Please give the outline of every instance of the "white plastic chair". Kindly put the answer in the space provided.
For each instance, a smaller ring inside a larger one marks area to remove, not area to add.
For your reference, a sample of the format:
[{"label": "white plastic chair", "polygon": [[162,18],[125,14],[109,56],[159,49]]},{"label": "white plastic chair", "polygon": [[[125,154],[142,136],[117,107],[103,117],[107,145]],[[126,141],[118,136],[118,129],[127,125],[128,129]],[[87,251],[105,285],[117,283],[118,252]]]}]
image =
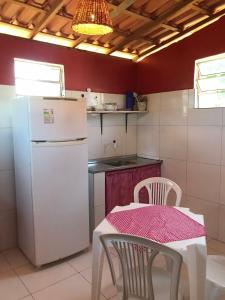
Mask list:
[{"label": "white plastic chair", "polygon": [[225,256],[215,255],[208,255],[207,258],[207,270],[206,274],[207,286],[206,294],[207,296],[207,300],[217,300],[221,299],[221,297],[225,296]]},{"label": "white plastic chair", "polygon": [[153,178],[148,178],[140,182],[135,186],[134,193],[134,202],[139,202],[139,193],[141,189],[145,187],[147,189],[149,198],[149,202],[150,204],[161,205],[166,205],[169,192],[172,190],[174,190],[176,194],[176,199],[175,206],[180,206],[181,199],[182,195],[182,191],[180,187],[174,182],[166,178],[160,177],[151,177]]},{"label": "white plastic chair", "polygon": [[[99,237],[106,253],[112,277],[113,284],[116,286],[119,298],[123,300],[134,300],[138,299],[147,300],[174,300],[183,299],[183,289],[179,289],[180,273],[182,262],[182,256],[176,251],[164,245],[140,237],[122,234],[106,234]],[[168,272],[162,268],[157,267],[152,265],[155,259],[159,254],[162,254],[170,259],[172,267],[171,272]],[[115,264],[115,254],[112,254],[112,247],[113,247],[118,256],[119,266],[120,273],[116,272]]]}]

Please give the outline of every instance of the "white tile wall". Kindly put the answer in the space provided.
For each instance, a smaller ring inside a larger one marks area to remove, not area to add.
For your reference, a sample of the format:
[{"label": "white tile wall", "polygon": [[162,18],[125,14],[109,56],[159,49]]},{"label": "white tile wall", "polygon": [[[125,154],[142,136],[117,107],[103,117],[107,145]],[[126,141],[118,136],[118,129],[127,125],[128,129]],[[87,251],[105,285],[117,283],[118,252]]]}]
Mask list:
[{"label": "white tile wall", "polygon": [[[11,109],[12,101],[15,97],[15,88],[11,86],[0,85],[0,251],[12,247],[16,246],[16,212],[15,195],[14,176],[13,153],[12,126],[11,117]],[[104,115],[104,123],[103,134],[101,136],[99,115],[88,115],[88,134],[89,158],[95,158],[129,154],[136,154],[136,137],[137,133],[136,129],[137,117],[134,115],[129,115],[128,120],[128,132],[125,131],[125,115],[121,114],[116,116],[108,115]],[[124,95],[92,93],[105,101],[105,103],[110,102],[116,102],[119,108],[124,107]],[[79,91],[66,91],[66,96],[71,97],[80,98],[83,92]],[[116,140],[116,148],[114,148],[112,144],[113,140]]]},{"label": "white tile wall", "polygon": [[209,164],[204,164],[191,162],[187,162],[187,189],[188,195],[206,200],[217,203],[219,202],[220,186],[220,167],[215,165]]},{"label": "white tile wall", "polygon": [[218,204],[207,201],[197,198],[191,197],[187,197],[185,204],[188,208],[189,206],[193,212],[203,214],[205,218],[206,224],[207,235],[215,238],[218,238],[218,232],[219,226],[218,222],[219,210],[220,209]]},{"label": "white tile wall", "polygon": [[16,221],[15,198],[14,178],[13,153],[12,131],[11,116],[11,109],[12,101],[15,97],[15,91],[14,87],[10,86],[6,86],[0,85],[0,250],[3,250],[12,247],[16,246]]},{"label": "white tile wall", "polygon": [[[201,213],[205,215],[207,230],[210,236],[225,241],[225,231],[224,227],[225,213],[225,109],[220,108],[204,109],[194,109],[194,90],[184,90],[182,91],[177,91],[153,94],[148,95],[149,112],[147,115],[138,117],[137,139],[137,151],[139,156],[143,154],[150,158],[154,152],[154,157],[163,159],[162,172],[162,176],[172,179],[180,185],[184,193],[183,203],[194,211]],[[158,131],[154,130],[156,126],[160,127]]]},{"label": "white tile wall", "polygon": [[186,179],[187,165],[186,160],[178,160],[174,159],[162,158],[163,162],[161,169],[161,175],[166,178],[169,178],[178,184],[181,188],[184,194],[186,193]]},{"label": "white tile wall", "polygon": [[188,126],[188,160],[191,161],[207,163],[209,162],[213,164],[220,164],[221,160],[221,133],[222,135],[221,127],[217,126]]},{"label": "white tile wall", "polygon": [[179,159],[183,160],[186,159],[187,153],[187,147],[186,142],[187,144],[186,131],[186,127],[184,126],[168,126],[162,125],[164,126],[160,126],[160,156],[162,157]]},{"label": "white tile wall", "polygon": [[[137,150],[136,149],[137,145],[136,140],[136,133],[137,115],[128,115],[128,127],[126,133],[125,122],[125,115],[123,114],[112,115],[108,114],[103,115],[103,132],[101,135],[100,122],[100,116],[97,114],[88,114],[88,138],[89,154],[89,158],[92,159],[103,157],[117,156],[124,155],[129,155],[136,154]],[[111,101],[116,102],[116,94]],[[104,99],[109,96],[108,94],[104,94]],[[116,142],[116,147],[113,146],[114,139]],[[119,100],[121,99],[121,95],[118,95]],[[110,98],[112,98],[112,94],[110,94]]]},{"label": "white tile wall", "polygon": [[140,156],[148,158],[157,158],[159,155],[159,126],[155,125],[153,126],[139,125],[137,131],[137,151],[139,155]]}]

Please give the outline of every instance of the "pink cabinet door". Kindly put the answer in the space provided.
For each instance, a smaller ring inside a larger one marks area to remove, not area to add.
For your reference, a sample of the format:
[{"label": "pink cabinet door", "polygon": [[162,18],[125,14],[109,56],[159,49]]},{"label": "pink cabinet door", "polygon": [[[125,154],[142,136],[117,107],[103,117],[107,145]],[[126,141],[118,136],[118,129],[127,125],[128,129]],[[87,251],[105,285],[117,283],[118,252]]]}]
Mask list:
[{"label": "pink cabinet door", "polygon": [[133,169],[128,169],[126,170],[114,171],[110,172],[106,172],[106,178],[105,176],[106,181],[105,186],[106,184],[106,214],[108,214],[115,206],[119,205],[123,206],[124,205],[128,205],[132,200],[133,186],[132,182],[133,178]]},{"label": "pink cabinet door", "polygon": [[[114,207],[118,205],[120,206],[127,205],[131,202],[133,202],[133,194],[134,188],[136,184],[144,179],[151,177],[160,177],[160,164],[155,164],[157,165],[152,165],[123,170],[116,171],[106,172],[105,180],[106,192],[106,214],[108,214]],[[140,190],[140,196],[141,202],[146,203],[148,199],[146,190]]]}]

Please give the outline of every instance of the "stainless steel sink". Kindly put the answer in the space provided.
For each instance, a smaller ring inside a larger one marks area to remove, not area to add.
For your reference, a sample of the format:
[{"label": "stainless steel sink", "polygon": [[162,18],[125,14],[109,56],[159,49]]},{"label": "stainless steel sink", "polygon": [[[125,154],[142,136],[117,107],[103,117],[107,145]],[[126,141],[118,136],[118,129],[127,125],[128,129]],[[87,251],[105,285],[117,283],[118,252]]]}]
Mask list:
[{"label": "stainless steel sink", "polygon": [[104,161],[103,163],[107,165],[118,167],[123,166],[135,164],[137,163],[136,160],[129,160],[117,159],[119,160],[114,160]]}]

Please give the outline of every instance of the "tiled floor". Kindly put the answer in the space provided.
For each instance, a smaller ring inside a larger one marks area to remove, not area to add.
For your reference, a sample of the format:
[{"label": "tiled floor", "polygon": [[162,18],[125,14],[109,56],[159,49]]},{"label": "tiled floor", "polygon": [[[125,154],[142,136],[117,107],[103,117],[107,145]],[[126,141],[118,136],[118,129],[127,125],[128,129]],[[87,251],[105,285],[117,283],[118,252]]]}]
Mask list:
[{"label": "tiled floor", "polygon": [[[91,286],[91,265],[92,255],[91,250],[82,253],[73,257],[47,267],[39,269],[35,269],[26,259],[18,249],[13,249],[0,253],[0,299],[3,300],[82,300],[90,300]],[[112,300],[116,300],[115,294],[115,290],[111,283],[111,278],[107,264],[105,264],[103,273],[102,294],[102,300],[110,299]],[[208,254],[221,254],[225,255],[225,244],[215,240],[208,240]],[[183,276],[185,279],[185,275],[183,271]]]}]

